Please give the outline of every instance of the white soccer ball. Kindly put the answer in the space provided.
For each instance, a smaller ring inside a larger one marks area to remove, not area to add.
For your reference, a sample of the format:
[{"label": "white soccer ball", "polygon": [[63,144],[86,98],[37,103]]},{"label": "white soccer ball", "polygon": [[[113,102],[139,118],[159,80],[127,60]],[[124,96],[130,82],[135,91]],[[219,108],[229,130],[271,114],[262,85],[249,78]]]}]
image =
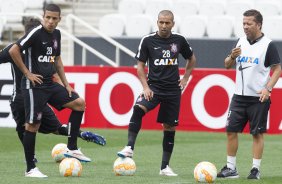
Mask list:
[{"label": "white soccer ball", "polygon": [[214,164],[211,163],[206,161],[204,161],[197,164],[194,170],[194,177],[197,182],[209,183],[213,183],[215,180],[217,176],[217,170]]},{"label": "white soccer ball", "polygon": [[129,157],[123,158],[120,157],[116,159],[114,163],[113,168],[115,175],[120,176],[130,176],[134,175],[134,174],[136,170],[136,165],[133,159],[131,158],[127,158]]},{"label": "white soccer ball", "polygon": [[72,176],[80,176],[82,171],[82,166],[79,160],[78,160],[74,158],[66,158],[62,160],[59,166],[59,169],[60,175],[65,177]]},{"label": "white soccer ball", "polygon": [[60,144],[56,144],[53,148],[51,152],[51,155],[53,159],[57,162],[59,162],[63,160],[65,158],[64,153],[66,152],[67,148],[67,144],[63,143],[58,143]]}]

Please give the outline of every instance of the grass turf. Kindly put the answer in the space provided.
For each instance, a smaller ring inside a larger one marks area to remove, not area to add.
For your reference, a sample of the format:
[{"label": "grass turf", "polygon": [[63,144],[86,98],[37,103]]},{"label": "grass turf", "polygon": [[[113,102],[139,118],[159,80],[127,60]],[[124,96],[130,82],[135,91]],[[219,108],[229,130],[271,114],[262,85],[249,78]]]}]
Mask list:
[{"label": "grass turf", "polygon": [[[166,177],[158,175],[160,166],[162,150],[162,131],[149,131],[141,130],[135,147],[134,158],[137,166],[137,170],[134,176],[115,176],[112,170],[113,162],[117,158],[116,152],[122,149],[126,142],[127,136],[127,130],[110,129],[99,129],[94,131],[104,136],[107,138],[107,145],[103,147],[80,139],[78,143],[84,154],[94,160],[90,163],[83,163],[83,169],[82,176],[78,178],[72,177],[63,177],[59,175],[59,164],[54,162],[51,157],[51,151],[54,145],[58,143],[63,143],[67,140],[64,136],[37,134],[36,147],[36,155],[39,161],[37,165],[43,173],[49,176],[47,179],[29,178],[24,177],[25,166],[23,150],[14,128],[0,128],[0,133],[1,137],[0,142],[1,147],[0,158],[0,183],[7,184],[13,184],[17,183],[26,184],[35,184],[48,183],[57,184],[61,183],[90,184],[88,183],[107,184],[111,183],[118,184],[130,183],[141,184],[147,183],[154,184],[184,184],[195,183],[193,176],[193,170],[197,163],[201,161],[209,161],[215,164],[218,170],[222,168],[226,163],[226,137],[224,133],[183,132],[177,131],[174,151],[170,165],[179,176],[177,177]],[[260,183],[267,184],[282,183],[282,161],[280,157],[282,153],[282,147],[281,145],[282,135],[265,135],[265,147],[261,169],[261,180],[257,181],[251,181],[246,179],[252,164],[252,158],[251,154],[252,146],[252,137],[246,133],[239,136],[239,150],[237,156],[237,167],[240,177],[239,179],[217,179],[215,183],[241,184],[250,183]],[[88,130],[93,131],[93,129]]]}]

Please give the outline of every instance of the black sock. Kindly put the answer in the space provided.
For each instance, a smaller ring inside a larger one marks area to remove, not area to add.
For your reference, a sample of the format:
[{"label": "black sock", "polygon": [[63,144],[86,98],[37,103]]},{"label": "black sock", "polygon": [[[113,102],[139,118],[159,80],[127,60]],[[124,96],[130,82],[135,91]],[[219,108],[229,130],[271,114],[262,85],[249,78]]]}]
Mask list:
[{"label": "black sock", "polygon": [[[68,136],[68,125],[64,124],[58,129],[59,136],[60,135]],[[81,139],[81,134],[82,132],[83,131],[79,130],[78,138],[79,136]]]},{"label": "black sock", "polygon": [[22,144],[23,146],[23,143],[24,131],[17,131],[18,137]]},{"label": "black sock", "polygon": [[69,119],[68,136],[68,149],[72,150],[76,150],[77,148],[77,138],[78,136],[81,123],[84,111],[72,111]]},{"label": "black sock", "polygon": [[36,167],[35,163],[34,162],[35,147],[36,133],[37,132],[31,132],[26,130],[23,137],[23,142],[25,155],[27,167],[27,172]]},{"label": "black sock", "polygon": [[140,106],[136,106],[138,105],[134,106],[134,110],[132,116],[130,120],[130,123],[128,129],[128,142],[127,146],[131,146],[132,150],[134,149],[135,142],[138,134],[141,128],[142,118],[145,114],[144,110],[139,107]]},{"label": "black sock", "polygon": [[173,151],[174,143],[175,131],[164,131],[163,144],[163,151],[162,160],[161,169],[167,168],[165,167],[168,165],[169,165],[170,158]]}]

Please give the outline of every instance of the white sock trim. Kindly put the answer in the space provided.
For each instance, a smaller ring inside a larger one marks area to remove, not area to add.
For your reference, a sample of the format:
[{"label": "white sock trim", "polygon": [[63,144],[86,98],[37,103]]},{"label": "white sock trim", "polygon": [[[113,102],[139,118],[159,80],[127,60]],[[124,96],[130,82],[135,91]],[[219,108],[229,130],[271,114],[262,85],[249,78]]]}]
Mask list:
[{"label": "white sock trim", "polygon": [[235,157],[233,156],[227,156],[227,167],[233,170],[235,170],[236,166],[236,155]]},{"label": "white sock trim", "polygon": [[261,161],[263,159],[257,159],[253,158],[253,166],[251,167],[255,168],[254,167],[258,169],[259,170],[260,169]]}]

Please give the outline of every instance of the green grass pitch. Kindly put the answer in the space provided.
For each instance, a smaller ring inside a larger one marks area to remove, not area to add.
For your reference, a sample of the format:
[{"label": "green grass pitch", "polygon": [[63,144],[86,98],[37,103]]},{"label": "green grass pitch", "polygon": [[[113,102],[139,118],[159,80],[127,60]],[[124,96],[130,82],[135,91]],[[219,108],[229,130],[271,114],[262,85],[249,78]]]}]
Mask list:
[{"label": "green grass pitch", "polygon": [[[78,143],[81,148],[83,153],[91,158],[92,162],[83,164],[82,176],[77,178],[73,177],[63,177],[59,175],[58,163],[54,162],[51,157],[51,151],[53,146],[58,143],[66,142],[66,137],[49,134],[50,135],[37,134],[36,145],[36,154],[39,161],[37,165],[43,173],[49,176],[47,179],[29,178],[24,177],[25,166],[23,150],[14,128],[0,128],[0,133],[1,137],[0,142],[1,147],[0,156],[0,183],[7,184],[45,184],[49,183],[56,184],[65,183],[72,184],[88,184],[92,183],[101,184],[123,184],[127,183],[142,184],[184,184],[195,183],[193,176],[193,170],[197,163],[201,161],[209,161],[215,164],[218,170],[226,163],[226,137],[224,133],[181,132],[177,131],[174,151],[170,165],[179,176],[177,177],[166,177],[158,175],[160,166],[162,149],[162,131],[149,131],[141,130],[137,140],[134,155],[134,160],[137,166],[136,172],[134,176],[115,176],[112,169],[113,163],[117,157],[115,153],[124,147],[127,137],[127,130],[111,129],[99,129],[94,131],[107,137],[107,145],[103,147],[95,144],[86,142],[80,139]],[[251,148],[252,146],[252,137],[246,133],[239,136],[239,149],[237,157],[237,168],[240,175],[240,179],[217,179],[215,183],[240,184],[250,183],[261,184],[267,184],[282,183],[282,135],[265,135],[265,147],[261,169],[261,180],[257,181],[251,181],[246,179],[252,164]]]}]

